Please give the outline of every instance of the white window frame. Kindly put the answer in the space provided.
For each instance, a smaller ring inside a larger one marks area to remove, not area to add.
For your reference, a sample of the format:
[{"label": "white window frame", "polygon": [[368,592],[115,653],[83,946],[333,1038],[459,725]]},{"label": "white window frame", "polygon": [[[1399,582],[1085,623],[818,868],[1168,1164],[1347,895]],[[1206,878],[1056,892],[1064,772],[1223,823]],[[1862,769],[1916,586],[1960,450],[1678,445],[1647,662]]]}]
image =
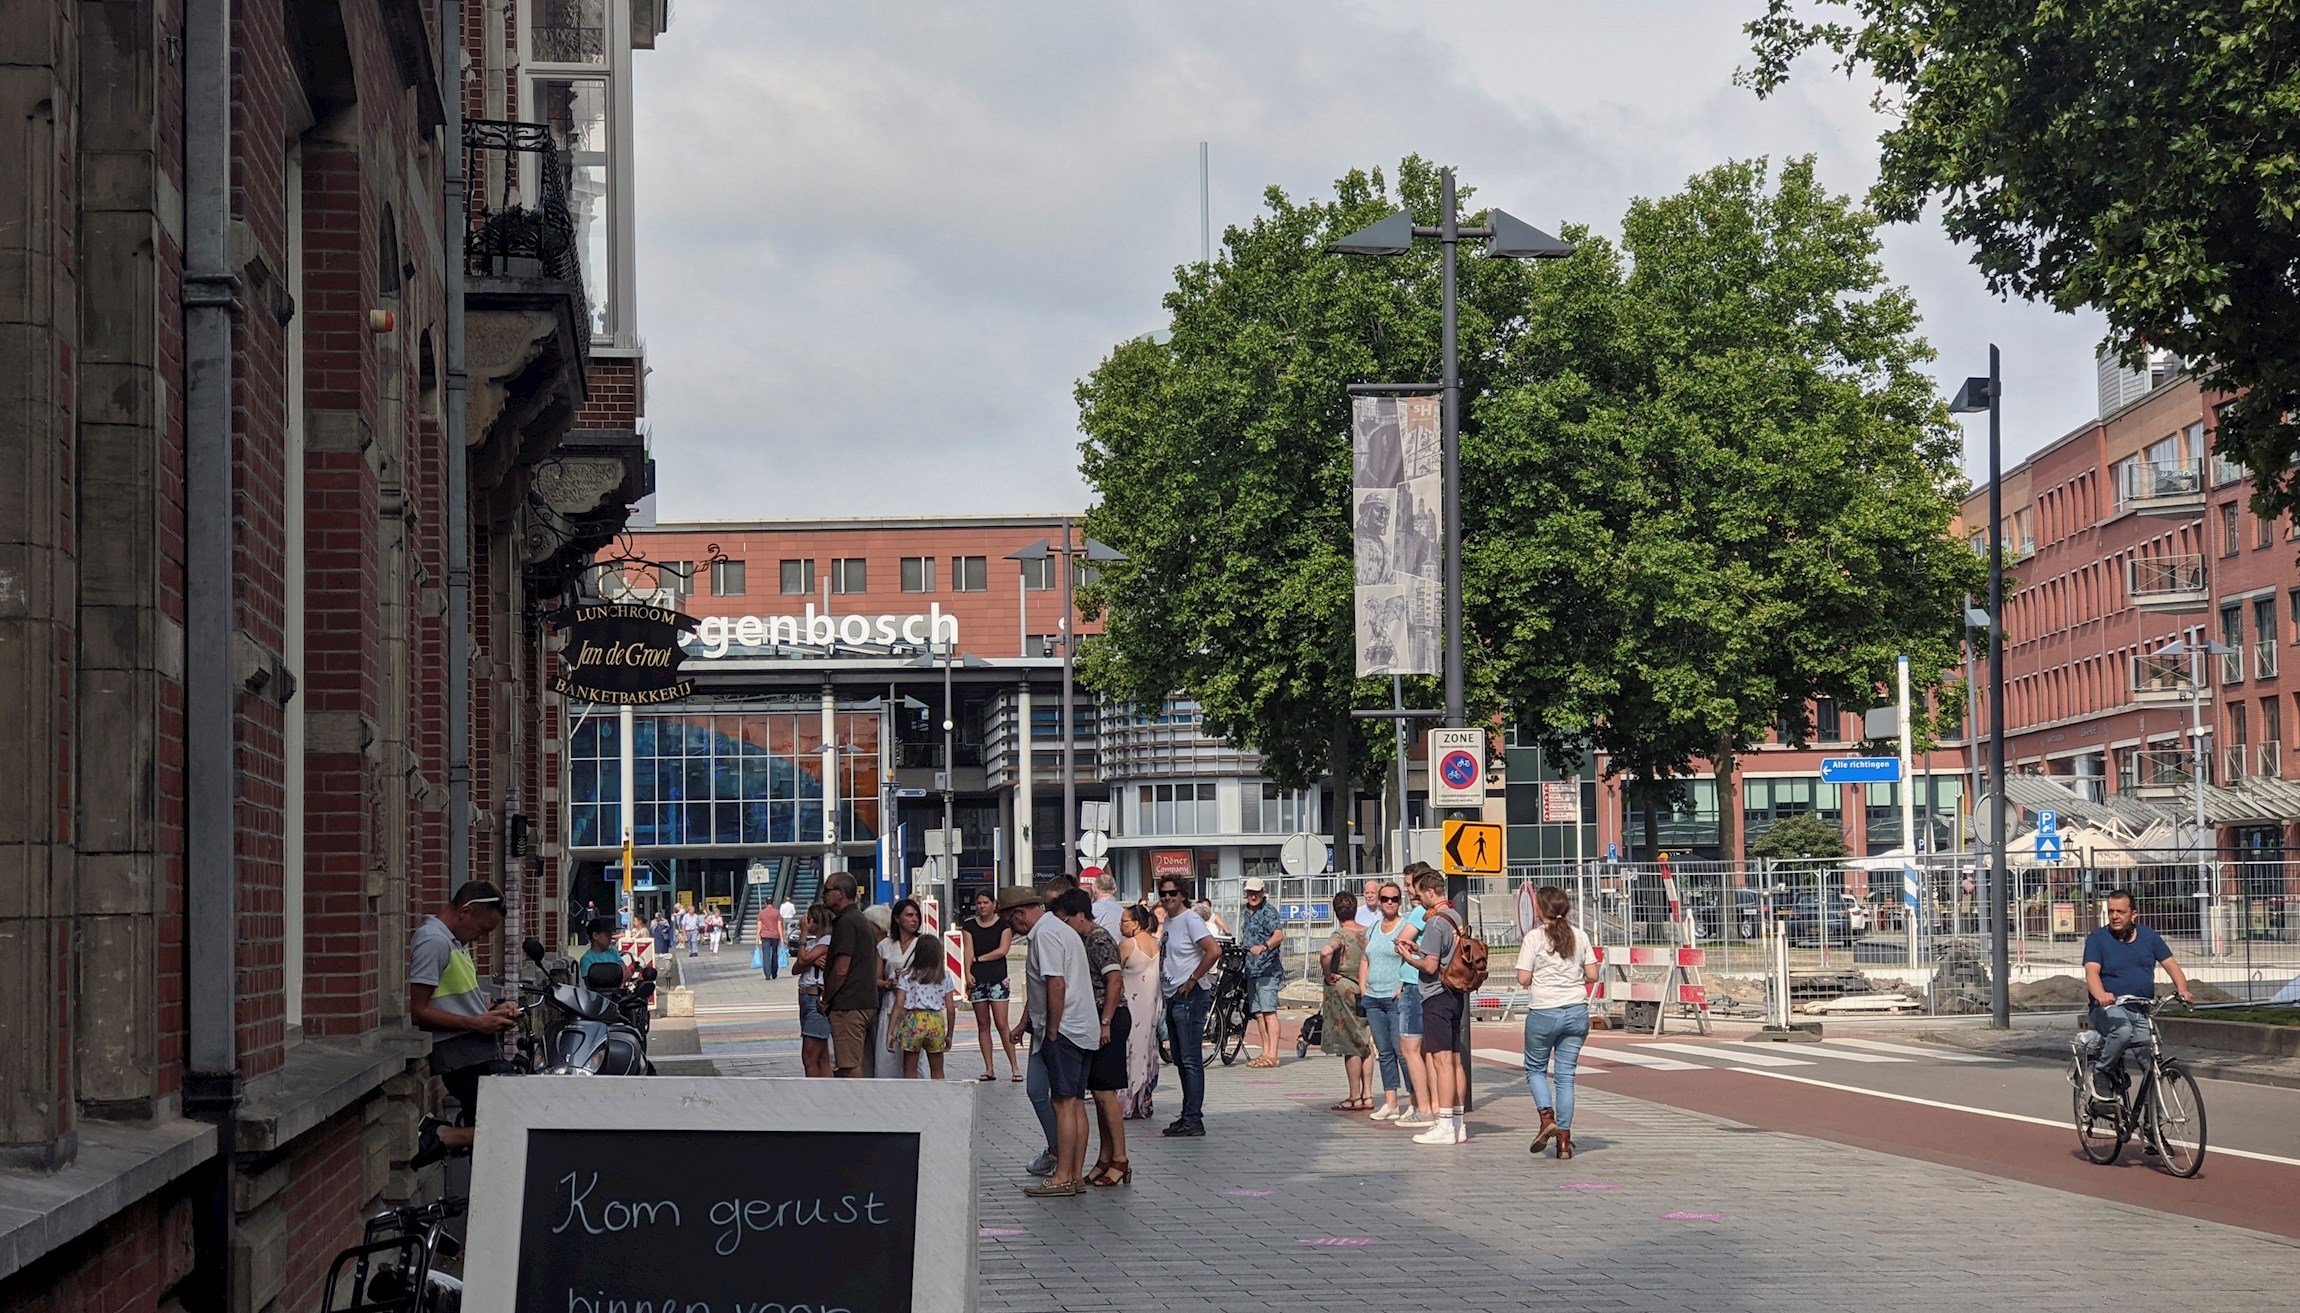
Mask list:
[{"label": "white window frame", "polygon": [[[636,329],[634,206],[631,181],[634,153],[631,105],[631,71],[632,51],[628,4],[620,0],[605,0],[605,60],[602,64],[536,62],[532,57],[530,23],[532,6],[518,6],[517,51],[521,73],[519,118],[534,123],[538,80],[592,80],[602,82],[606,91],[609,238],[605,330],[593,333],[591,351],[593,357],[637,354],[644,348]],[[523,170],[522,186],[531,205],[536,201],[537,183],[531,168]]]}]

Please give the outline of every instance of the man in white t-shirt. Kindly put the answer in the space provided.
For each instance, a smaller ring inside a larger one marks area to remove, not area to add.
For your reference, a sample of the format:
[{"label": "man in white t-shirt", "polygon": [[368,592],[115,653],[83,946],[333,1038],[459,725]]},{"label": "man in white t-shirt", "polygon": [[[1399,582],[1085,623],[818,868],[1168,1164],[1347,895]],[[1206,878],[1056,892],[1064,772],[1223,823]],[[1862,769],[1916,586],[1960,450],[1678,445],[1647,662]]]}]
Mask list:
[{"label": "man in white t-shirt", "polygon": [[1059,918],[1046,915],[1043,901],[1034,896],[1009,910],[1014,928],[1026,933],[1027,1010],[1013,1037],[1019,1043],[1026,1032],[1032,1037],[1032,1061],[1044,1063],[1048,1097],[1054,1113],[1056,1162],[1051,1176],[1023,1188],[1028,1197],[1065,1196],[1084,1192],[1083,1157],[1089,1130],[1085,1107],[1087,1078],[1092,1055],[1100,1044],[1100,1021],[1093,993],[1093,969],[1080,935]]},{"label": "man in white t-shirt", "polygon": [[1201,979],[1220,964],[1220,950],[1208,925],[1190,906],[1186,890],[1177,877],[1165,876],[1157,881],[1158,895],[1167,915],[1162,935],[1162,984],[1169,1037],[1182,1089],[1182,1114],[1161,1133],[1169,1137],[1202,1137],[1205,1133],[1203,1122],[1204,1076],[1203,1032],[1210,1005],[1210,992]]},{"label": "man in white t-shirt", "polygon": [[1382,919],[1378,910],[1380,885],[1377,880],[1368,879],[1363,882],[1359,906],[1353,918],[1355,924],[1362,928],[1370,928]]}]

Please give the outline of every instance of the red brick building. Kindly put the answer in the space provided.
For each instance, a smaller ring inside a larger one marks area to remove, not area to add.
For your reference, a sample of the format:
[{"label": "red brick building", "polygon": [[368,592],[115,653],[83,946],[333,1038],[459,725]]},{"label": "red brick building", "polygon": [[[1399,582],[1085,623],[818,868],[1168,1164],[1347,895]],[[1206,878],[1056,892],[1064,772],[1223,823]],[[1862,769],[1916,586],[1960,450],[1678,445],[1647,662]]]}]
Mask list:
[{"label": "red brick building", "polygon": [[542,796],[555,755],[538,619],[648,489],[629,227],[629,62],[668,18],[660,0],[0,0],[0,92],[20,130],[0,145],[0,186],[30,221],[0,227],[0,610],[0,1006],[16,1022],[0,1030],[0,1309],[311,1309],[325,1264],[380,1201],[404,1198],[427,1041],[406,1025],[405,947],[411,927],[467,875],[508,880],[527,926],[557,931],[540,860],[507,858],[506,828]]}]

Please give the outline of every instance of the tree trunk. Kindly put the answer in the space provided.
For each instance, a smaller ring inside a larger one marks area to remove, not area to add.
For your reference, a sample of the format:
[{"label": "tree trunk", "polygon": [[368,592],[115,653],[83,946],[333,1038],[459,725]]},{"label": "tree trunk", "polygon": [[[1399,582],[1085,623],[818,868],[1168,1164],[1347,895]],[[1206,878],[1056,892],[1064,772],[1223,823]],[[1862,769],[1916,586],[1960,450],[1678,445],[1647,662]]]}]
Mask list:
[{"label": "tree trunk", "polygon": [[1719,847],[1722,860],[1738,863],[1742,860],[1741,810],[1733,788],[1738,759],[1729,747],[1721,745],[1712,762],[1719,819]]},{"label": "tree trunk", "polygon": [[1354,807],[1353,764],[1353,721],[1346,712],[1338,719],[1331,745],[1330,758],[1333,804],[1329,825],[1334,870],[1341,875],[1353,874],[1356,870],[1356,856],[1350,845]]},{"label": "tree trunk", "polygon": [[1662,782],[1641,778],[1639,791],[1641,802],[1644,859],[1651,862],[1659,850],[1659,817]]}]

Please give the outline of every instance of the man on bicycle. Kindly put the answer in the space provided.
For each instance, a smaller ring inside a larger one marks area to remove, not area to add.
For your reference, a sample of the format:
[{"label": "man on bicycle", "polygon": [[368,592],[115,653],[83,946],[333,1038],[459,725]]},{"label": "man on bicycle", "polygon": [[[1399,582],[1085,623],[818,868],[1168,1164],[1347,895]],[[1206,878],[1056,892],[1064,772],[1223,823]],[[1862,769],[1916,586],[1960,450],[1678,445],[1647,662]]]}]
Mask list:
[{"label": "man on bicycle", "polygon": [[2116,1004],[2119,997],[2153,998],[2155,966],[2162,963],[2183,1002],[2194,1003],[2188,980],[2162,936],[2137,922],[2133,894],[2121,888],[2106,895],[2107,925],[2091,932],[2086,941],[2083,956],[2092,1027],[2103,1039],[2091,1073],[2089,1096],[2097,1103],[2112,1104],[2124,1082],[2123,1059],[2126,1048],[2143,1038],[2143,1016],[2133,1008]]}]

